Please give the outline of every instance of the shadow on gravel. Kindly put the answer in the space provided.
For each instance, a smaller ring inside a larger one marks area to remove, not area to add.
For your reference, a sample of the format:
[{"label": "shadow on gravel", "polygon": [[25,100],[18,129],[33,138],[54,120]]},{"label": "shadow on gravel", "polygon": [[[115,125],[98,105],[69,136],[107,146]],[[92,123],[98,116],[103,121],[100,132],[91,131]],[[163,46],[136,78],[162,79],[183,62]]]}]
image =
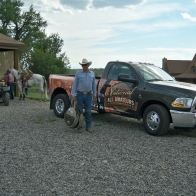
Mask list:
[{"label": "shadow on gravel", "polygon": [[[114,125],[114,123],[116,127],[122,127],[120,128],[125,129],[129,130],[130,124],[132,127],[136,127],[141,130],[145,131],[144,129],[142,120],[133,119],[128,117],[119,116],[114,114],[100,114],[96,112],[93,112],[92,114],[94,125],[95,126],[103,126],[107,124],[108,127],[108,124]],[[196,138],[196,129],[189,129],[181,128],[183,129],[177,128],[179,129],[174,129],[172,124],[171,124],[168,132],[164,137],[182,136],[187,137],[192,137]]]},{"label": "shadow on gravel", "polygon": [[191,137],[196,138],[196,129],[178,129],[170,128],[170,130],[167,135],[167,136],[171,137],[174,136],[178,136]]}]

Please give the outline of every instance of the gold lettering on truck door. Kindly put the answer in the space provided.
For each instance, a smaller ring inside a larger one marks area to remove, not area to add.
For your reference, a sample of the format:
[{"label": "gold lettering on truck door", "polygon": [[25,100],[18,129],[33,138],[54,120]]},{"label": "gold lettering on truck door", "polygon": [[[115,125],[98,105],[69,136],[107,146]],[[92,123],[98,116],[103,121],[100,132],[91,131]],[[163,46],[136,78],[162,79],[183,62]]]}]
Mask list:
[{"label": "gold lettering on truck door", "polygon": [[137,109],[138,104],[132,97],[132,96],[134,92],[137,88],[138,87],[135,87],[132,89],[126,84],[122,82],[118,82],[111,86],[109,93],[105,94],[106,100],[106,104],[105,102],[106,107],[112,107],[117,111],[124,112],[128,110],[132,110],[136,111]]}]

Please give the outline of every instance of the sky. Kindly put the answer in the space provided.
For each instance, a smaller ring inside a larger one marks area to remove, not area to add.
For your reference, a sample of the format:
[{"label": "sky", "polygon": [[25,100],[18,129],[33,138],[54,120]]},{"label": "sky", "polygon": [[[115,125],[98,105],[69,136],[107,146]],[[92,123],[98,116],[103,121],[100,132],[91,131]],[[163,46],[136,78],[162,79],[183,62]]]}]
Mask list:
[{"label": "sky", "polygon": [[24,3],[23,11],[28,11],[30,5],[33,5],[34,10],[40,13],[43,18],[49,24],[46,28],[46,32],[48,36],[54,33],[58,33],[65,43],[61,51],[66,53],[70,61],[72,69],[82,68],[79,63],[84,58],[92,62],[91,68],[104,68],[109,61],[128,61],[152,63],[162,68],[162,60],[164,57],[170,60],[192,60],[196,52],[196,0],[25,0]]}]

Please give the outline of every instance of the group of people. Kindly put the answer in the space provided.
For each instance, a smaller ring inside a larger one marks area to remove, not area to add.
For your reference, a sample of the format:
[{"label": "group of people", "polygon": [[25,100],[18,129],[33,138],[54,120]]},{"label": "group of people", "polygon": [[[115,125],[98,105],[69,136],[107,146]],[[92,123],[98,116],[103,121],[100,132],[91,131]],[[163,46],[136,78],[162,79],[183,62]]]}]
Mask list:
[{"label": "group of people", "polygon": [[[6,80],[5,81],[8,87],[9,85],[10,87],[10,92],[9,90],[10,98],[10,99],[14,99],[14,91],[13,93],[14,89],[14,84],[13,86],[14,82],[13,84],[14,80],[14,78],[13,74],[12,74],[10,69],[8,69],[5,74]],[[23,89],[25,90],[25,94],[28,95],[28,88],[26,87]]]}]

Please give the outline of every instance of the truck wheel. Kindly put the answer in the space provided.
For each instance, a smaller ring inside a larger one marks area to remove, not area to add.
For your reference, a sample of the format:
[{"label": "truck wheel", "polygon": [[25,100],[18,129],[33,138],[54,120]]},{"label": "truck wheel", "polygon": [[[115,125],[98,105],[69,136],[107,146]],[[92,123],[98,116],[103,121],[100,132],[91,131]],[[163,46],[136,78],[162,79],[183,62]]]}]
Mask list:
[{"label": "truck wheel", "polygon": [[54,112],[57,117],[64,118],[64,113],[66,112],[70,105],[70,102],[68,96],[65,94],[59,94],[55,96],[53,102],[53,108]]},{"label": "truck wheel", "polygon": [[7,92],[5,92],[3,97],[5,97],[3,99],[5,107],[6,106],[10,105],[9,104],[9,98],[10,100],[9,93]]},{"label": "truck wheel", "polygon": [[107,114],[105,113],[107,112],[103,111],[98,110],[97,112],[100,114]]},{"label": "truck wheel", "polygon": [[144,112],[143,117],[143,121],[144,127],[147,133],[154,136],[158,136],[165,135],[168,131],[170,122],[170,118],[167,110],[162,106],[157,104],[153,104],[153,105],[148,106]]}]

